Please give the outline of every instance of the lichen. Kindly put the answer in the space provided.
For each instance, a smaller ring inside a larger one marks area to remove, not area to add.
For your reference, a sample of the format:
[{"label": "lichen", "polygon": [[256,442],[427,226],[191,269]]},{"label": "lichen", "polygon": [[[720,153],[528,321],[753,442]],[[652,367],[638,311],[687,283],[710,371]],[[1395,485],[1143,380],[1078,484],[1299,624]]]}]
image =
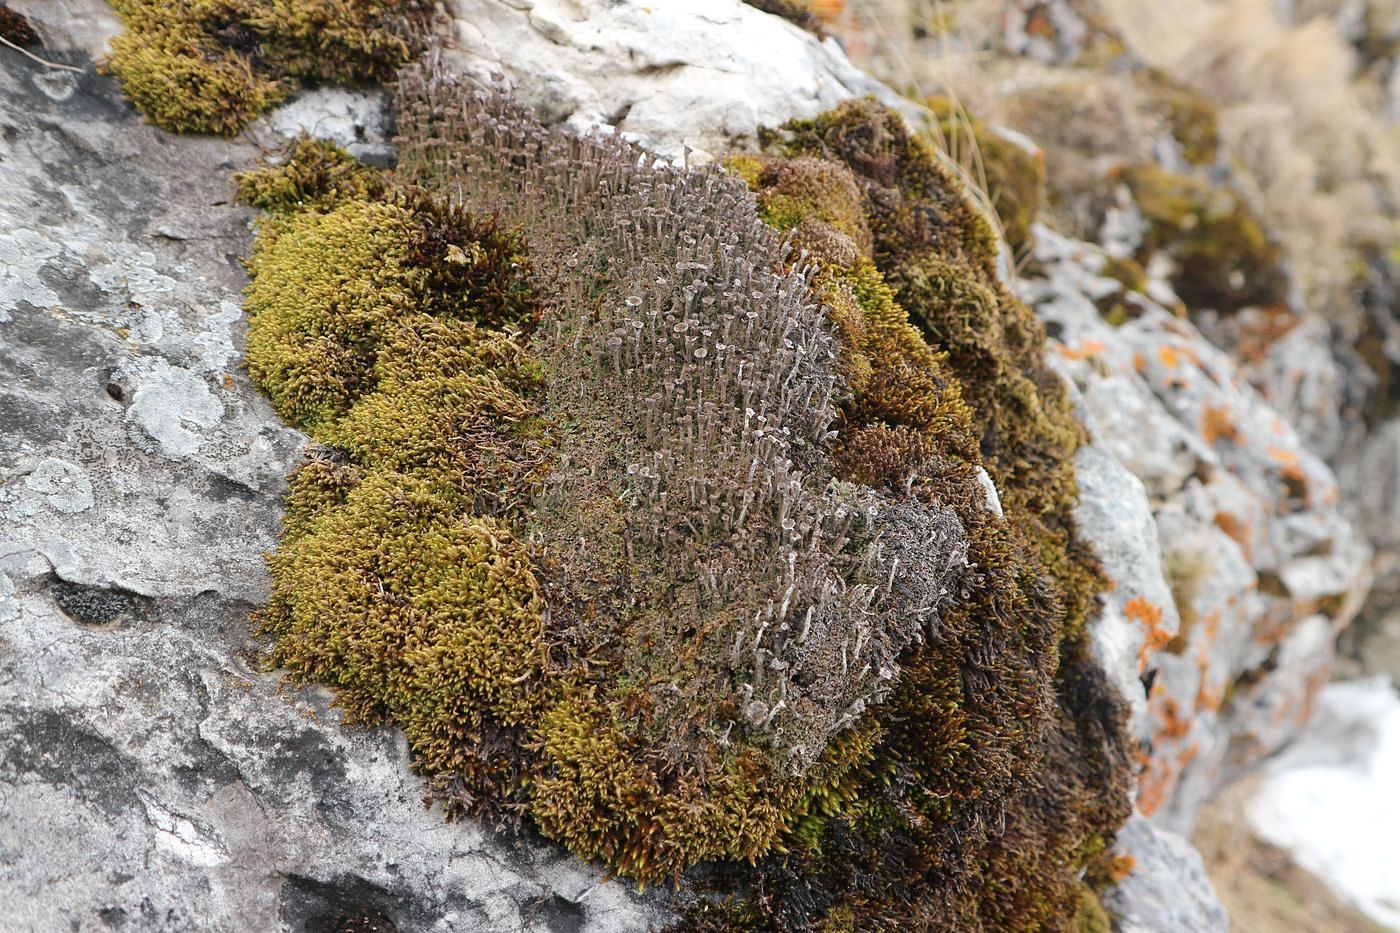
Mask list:
[{"label": "lichen", "polygon": [[265,109],[285,99],[300,82],[359,84],[388,81],[409,58],[423,15],[416,0],[114,0],[113,7],[126,29],[111,40],[111,53],[102,66],[119,80],[126,95],[153,123],[172,131],[234,135]]}]

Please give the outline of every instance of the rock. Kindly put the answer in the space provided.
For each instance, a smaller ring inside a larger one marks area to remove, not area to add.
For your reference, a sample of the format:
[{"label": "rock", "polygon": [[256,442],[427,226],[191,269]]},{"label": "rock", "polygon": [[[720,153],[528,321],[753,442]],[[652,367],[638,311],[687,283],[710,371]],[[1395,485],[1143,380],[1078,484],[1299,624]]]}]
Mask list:
[{"label": "rock", "polygon": [[[82,53],[94,60],[106,54],[110,40],[122,31],[120,23],[111,7],[100,0],[7,0],[7,5],[28,19],[34,27],[46,49]],[[44,80],[44,75],[38,75],[36,80]]]},{"label": "rock", "polygon": [[[470,822],[450,824],[426,808],[401,735],[389,729],[345,728],[321,691],[291,689],[253,664],[248,614],[267,597],[261,556],[274,542],[285,475],[299,456],[304,436],[281,425],[241,371],[240,257],[249,249],[251,211],[231,205],[230,169],[249,164],[258,150],[248,142],[176,137],[143,125],[109,80],[84,73],[65,97],[40,88],[41,70],[21,56],[0,49],[0,219],[0,432],[8,440],[0,452],[0,865],[0,928],[11,930],[123,926],[129,929],[304,930],[389,922],[403,930],[641,930],[660,922],[660,909],[553,846]],[[322,93],[313,130],[345,122],[338,95]],[[268,123],[291,127],[304,119],[295,108]]]},{"label": "rock", "polygon": [[1225,933],[1229,928],[1228,916],[1218,902],[1200,856],[1187,840],[1140,817],[1134,817],[1119,831],[1119,846],[1132,853],[1135,864],[1132,873],[1104,897],[1105,906],[1116,918],[1114,929],[1122,933],[1173,933],[1180,930],[1195,933]]},{"label": "rock", "polygon": [[1320,692],[1316,715],[1287,751],[1268,766],[1258,791],[1245,810],[1251,826],[1261,838],[1288,851],[1299,864],[1320,877],[1378,923],[1400,930],[1400,877],[1393,844],[1400,831],[1400,813],[1394,806],[1395,787],[1400,784],[1400,698],[1388,677],[1379,677],[1329,684]]},{"label": "rock", "polygon": [[[1162,827],[1186,834],[1204,800],[1286,742],[1306,720],[1330,667],[1335,637],[1353,618],[1369,585],[1369,546],[1340,512],[1337,479],[1290,426],[1246,381],[1230,359],[1185,321],[1138,292],[1124,296],[1136,316],[1117,328],[1104,321],[1089,297],[1119,286],[1095,274],[1107,264],[1101,249],[1037,228],[1035,242],[1044,277],[1023,279],[1017,287],[1050,327],[1053,362],[1075,387],[1095,444],[1082,455],[1080,522],[1116,585],[1091,637],[1133,708],[1147,710],[1135,720],[1144,752],[1137,806]],[[1108,481],[1113,457],[1142,482],[1157,534],[1127,531],[1141,522],[1141,498],[1121,481]],[[1121,669],[1137,647],[1136,674]]]},{"label": "rock", "polygon": [[737,0],[672,0],[666,3],[604,2],[589,0],[451,0],[454,47],[445,56],[455,69],[486,86],[501,83],[513,96],[532,107],[546,123],[564,123],[576,129],[612,128],[679,160],[706,161],[755,138],[760,126],[775,126],[795,117],[809,118],[847,98],[871,94],[899,108],[910,108],[899,96],[849,63],[835,40],[819,41],[793,24]]}]

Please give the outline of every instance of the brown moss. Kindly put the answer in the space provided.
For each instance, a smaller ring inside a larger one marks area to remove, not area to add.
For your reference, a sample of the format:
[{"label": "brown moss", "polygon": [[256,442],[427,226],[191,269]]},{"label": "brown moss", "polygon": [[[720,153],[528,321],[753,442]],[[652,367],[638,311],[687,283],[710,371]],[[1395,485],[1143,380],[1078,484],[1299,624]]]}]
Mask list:
[{"label": "brown moss", "polygon": [[6,5],[0,5],[0,36],[16,46],[24,47],[38,44],[38,37],[26,18],[16,11],[11,9]]},{"label": "brown moss", "polygon": [[[816,282],[842,340],[842,359],[857,389],[845,406],[838,461],[849,477],[878,485],[903,483],[919,495],[954,506],[968,531],[979,576],[961,606],[941,619],[942,635],[905,659],[905,678],[876,717],[872,742],[857,749],[832,749],[843,760],[834,783],[814,790],[803,805],[796,855],[800,895],[853,911],[857,928],[1043,929],[1065,927],[1081,912],[1078,876],[1086,839],[1106,840],[1127,812],[1128,767],[1118,703],[1086,653],[1081,632],[1103,583],[1096,562],[1074,536],[1072,456],[1080,438],[1061,385],[1043,363],[1044,335],[1032,314],[999,285],[992,234],[927,148],[893,115],[871,102],[851,102],[813,121],[792,123],[768,142],[798,162],[749,174],[760,190],[815,157],[848,167],[856,181],[871,238],[871,263],[841,250],[820,253]],[[976,494],[971,472],[982,464],[994,476],[1009,521],[996,522]],[[995,837],[979,829],[992,823],[1005,828]],[[850,191],[845,185],[828,185],[829,197]],[[791,214],[772,212],[769,217],[792,223]],[[848,211],[828,203],[824,216]]]},{"label": "brown moss", "polygon": [[821,38],[827,35],[821,19],[814,13],[810,0],[744,0],[749,6],[780,17]]}]

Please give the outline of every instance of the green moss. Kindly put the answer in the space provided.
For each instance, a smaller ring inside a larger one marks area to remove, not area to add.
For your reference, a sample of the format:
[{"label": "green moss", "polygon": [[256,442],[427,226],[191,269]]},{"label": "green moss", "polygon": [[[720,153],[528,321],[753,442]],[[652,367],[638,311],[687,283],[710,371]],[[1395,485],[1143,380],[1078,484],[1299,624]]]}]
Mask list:
[{"label": "green moss", "polygon": [[1177,265],[1171,284],[1189,308],[1209,308],[1227,313],[1249,305],[1271,305],[1284,301],[1286,287],[1279,246],[1270,239],[1242,197],[1195,176],[1174,173],[1153,164],[1127,168],[1121,178],[1131,189],[1150,227],[1139,258],[1145,265],[1152,252],[1165,252]]},{"label": "green moss", "polygon": [[236,178],[238,199],[252,206],[275,212],[286,212],[315,208],[324,209],[344,200],[369,201],[381,199],[387,189],[382,175],[360,163],[331,142],[303,136],[285,153],[282,165],[271,170],[243,173]]},{"label": "green moss", "polygon": [[1047,182],[1046,169],[1043,159],[999,135],[946,97],[933,97],[924,101],[935,116],[943,149],[968,172],[968,176],[984,185],[990,208],[996,213],[1007,245],[1014,257],[1025,256],[1031,249],[1031,229],[1045,201]]},{"label": "green moss", "polygon": [[259,114],[287,97],[301,81],[355,84],[388,80],[412,56],[407,36],[411,16],[418,15],[415,0],[114,0],[113,6],[126,30],[114,38],[104,67],[119,79],[127,96],[153,123],[173,131],[234,135]]},{"label": "green moss", "polygon": [[1112,924],[1096,893],[1086,885],[1082,885],[1079,892],[1080,898],[1073,928],[1076,933],[1111,933]]},{"label": "green moss", "polygon": [[258,623],[271,644],[271,660],[299,678],[331,684],[348,716],[363,720],[390,719],[403,727],[421,771],[452,778],[438,790],[509,810],[529,785],[515,749],[554,695],[543,634],[543,604],[530,549],[519,539],[524,509],[548,456],[547,441],[535,425],[539,367],[527,357],[518,327],[532,316],[518,239],[418,195],[390,195],[384,180],[326,144],[301,141],[281,166],[240,177],[240,192],[267,207],[250,262],[248,370],[282,415],[319,442],[291,478],[282,541],[269,562],[274,592]]}]

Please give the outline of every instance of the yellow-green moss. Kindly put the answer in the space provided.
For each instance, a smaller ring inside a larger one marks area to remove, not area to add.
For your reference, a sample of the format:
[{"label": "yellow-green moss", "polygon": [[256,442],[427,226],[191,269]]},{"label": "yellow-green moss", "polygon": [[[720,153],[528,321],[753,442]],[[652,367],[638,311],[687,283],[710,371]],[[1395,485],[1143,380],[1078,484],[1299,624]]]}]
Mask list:
[{"label": "yellow-green moss", "polygon": [[271,660],[298,678],[332,685],[349,716],[366,720],[390,719],[404,728],[419,768],[431,775],[453,775],[458,796],[480,796],[499,808],[511,807],[529,785],[514,748],[555,695],[543,634],[543,603],[530,550],[519,538],[523,511],[549,452],[534,424],[539,374],[517,329],[531,315],[520,244],[514,237],[418,195],[389,195],[383,179],[324,144],[301,141],[283,165],[240,177],[240,192],[275,211],[260,221],[247,290],[249,372],[280,413],[319,442],[291,478],[281,546],[268,560],[274,591],[258,622],[271,644]]},{"label": "yellow-green moss", "polygon": [[381,199],[386,187],[382,174],[363,165],[331,142],[303,136],[294,143],[278,170],[248,172],[237,176],[238,199],[252,206],[275,212],[285,212],[329,207],[343,200],[368,201]]},{"label": "yellow-green moss", "polygon": [[264,110],[286,98],[301,81],[360,83],[388,80],[410,56],[408,21],[418,7],[412,0],[116,0],[112,4],[126,30],[111,40],[111,53],[103,66],[119,79],[125,93],[152,122],[171,131],[233,135]]}]

